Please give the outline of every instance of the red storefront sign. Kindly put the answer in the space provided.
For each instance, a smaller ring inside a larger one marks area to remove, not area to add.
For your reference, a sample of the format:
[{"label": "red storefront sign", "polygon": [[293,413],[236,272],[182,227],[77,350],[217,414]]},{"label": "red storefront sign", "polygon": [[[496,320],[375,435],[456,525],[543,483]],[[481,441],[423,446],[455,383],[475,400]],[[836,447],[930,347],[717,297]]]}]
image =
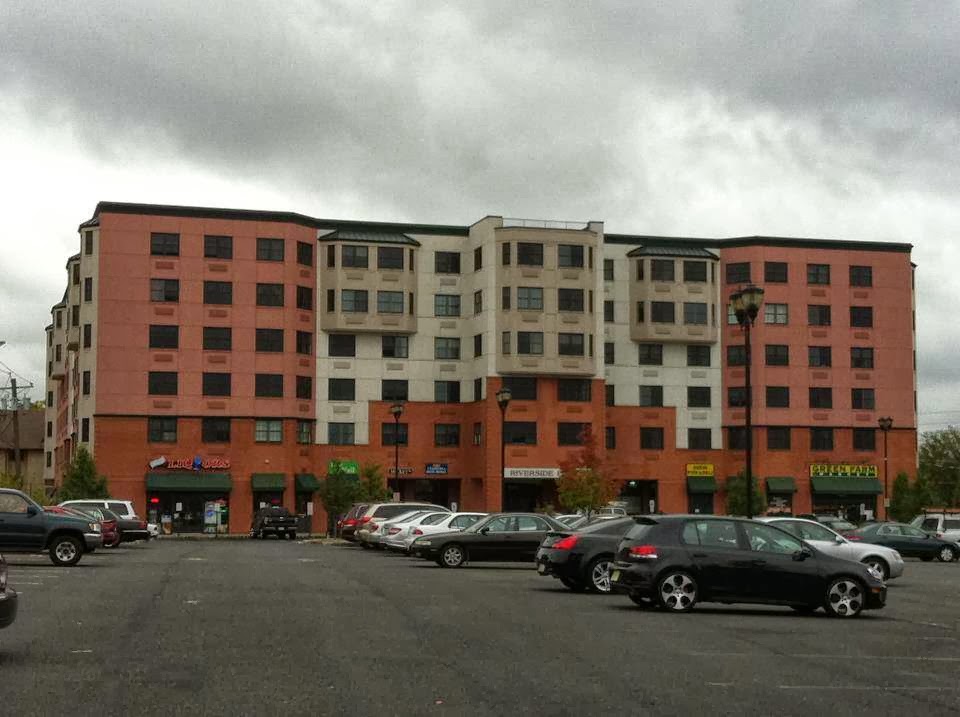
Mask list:
[{"label": "red storefront sign", "polygon": [[197,456],[193,458],[177,458],[169,459],[161,458],[150,461],[151,468],[160,468],[172,470],[225,470],[230,468],[230,459],[226,457],[213,457],[203,458]]}]

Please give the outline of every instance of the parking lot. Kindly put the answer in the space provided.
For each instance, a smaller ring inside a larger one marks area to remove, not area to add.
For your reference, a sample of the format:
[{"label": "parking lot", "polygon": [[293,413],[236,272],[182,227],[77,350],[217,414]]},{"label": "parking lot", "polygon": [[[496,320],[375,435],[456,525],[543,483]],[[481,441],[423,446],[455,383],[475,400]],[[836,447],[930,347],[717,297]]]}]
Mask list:
[{"label": "parking lot", "polygon": [[890,583],[888,608],[848,621],[795,614],[790,609],[700,605],[689,616],[639,610],[624,597],[575,594],[526,566],[481,564],[450,571],[424,561],[347,546],[247,540],[167,540],[88,555],[75,569],[54,568],[44,556],[10,555],[10,584],[22,594],[18,623],[0,633],[0,702],[9,714],[197,714],[284,713],[291,714],[603,714],[639,712],[733,714],[895,713],[955,714],[960,704],[960,565],[909,561],[905,577]]}]

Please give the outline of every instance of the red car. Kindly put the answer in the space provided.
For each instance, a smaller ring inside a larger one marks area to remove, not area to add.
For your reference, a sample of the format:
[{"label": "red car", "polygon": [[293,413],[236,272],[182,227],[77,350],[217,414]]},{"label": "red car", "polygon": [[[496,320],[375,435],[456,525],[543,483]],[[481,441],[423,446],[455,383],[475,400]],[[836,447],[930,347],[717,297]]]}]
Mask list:
[{"label": "red car", "polygon": [[[101,511],[99,515],[92,515],[101,524],[101,532],[104,548],[110,548],[115,547],[120,544],[121,538],[118,520],[116,516],[112,513],[108,515],[108,511]],[[51,513],[69,515],[89,519],[91,515],[83,511],[67,507],[55,506],[45,506],[44,510]]]}]

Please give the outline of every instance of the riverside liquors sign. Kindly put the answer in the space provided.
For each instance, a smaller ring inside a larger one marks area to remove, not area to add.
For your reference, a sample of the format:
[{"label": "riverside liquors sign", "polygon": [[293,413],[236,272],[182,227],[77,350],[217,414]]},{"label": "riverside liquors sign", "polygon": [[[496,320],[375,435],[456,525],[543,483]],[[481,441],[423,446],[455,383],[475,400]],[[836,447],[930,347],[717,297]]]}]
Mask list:
[{"label": "riverside liquors sign", "polygon": [[506,468],[503,476],[507,479],[531,479],[554,480],[560,478],[560,468],[537,468]]}]

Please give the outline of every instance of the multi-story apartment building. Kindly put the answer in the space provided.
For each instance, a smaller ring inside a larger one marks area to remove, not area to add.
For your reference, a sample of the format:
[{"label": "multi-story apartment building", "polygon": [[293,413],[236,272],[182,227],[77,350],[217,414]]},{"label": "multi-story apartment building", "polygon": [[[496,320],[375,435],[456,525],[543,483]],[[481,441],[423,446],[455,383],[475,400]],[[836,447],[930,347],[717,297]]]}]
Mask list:
[{"label": "multi-story apartment building", "polygon": [[[909,244],[766,238],[704,239],[605,234],[602,223],[524,221],[488,216],[467,227],[329,220],[288,213],[101,202],[79,229],[81,252],[68,260],[68,287],[48,329],[47,479],[56,483],[76,446],[87,445],[116,497],[132,499],[153,518],[170,514],[177,529],[200,529],[204,507],[214,500],[229,506],[229,528],[241,532],[260,503],[283,502],[317,529],[324,521],[313,495],[330,462],[380,464],[403,495],[479,510],[519,509],[554,503],[558,464],[580,448],[584,427],[590,426],[631,510],[722,512],[725,480],[744,468],[744,336],[727,310],[728,294],[751,281],[766,288],[766,300],[753,330],[754,470],[776,511],[882,510],[883,450],[876,419],[890,415],[889,474],[914,471],[916,456],[913,278]],[[503,415],[495,395],[506,386],[513,396]]]}]

